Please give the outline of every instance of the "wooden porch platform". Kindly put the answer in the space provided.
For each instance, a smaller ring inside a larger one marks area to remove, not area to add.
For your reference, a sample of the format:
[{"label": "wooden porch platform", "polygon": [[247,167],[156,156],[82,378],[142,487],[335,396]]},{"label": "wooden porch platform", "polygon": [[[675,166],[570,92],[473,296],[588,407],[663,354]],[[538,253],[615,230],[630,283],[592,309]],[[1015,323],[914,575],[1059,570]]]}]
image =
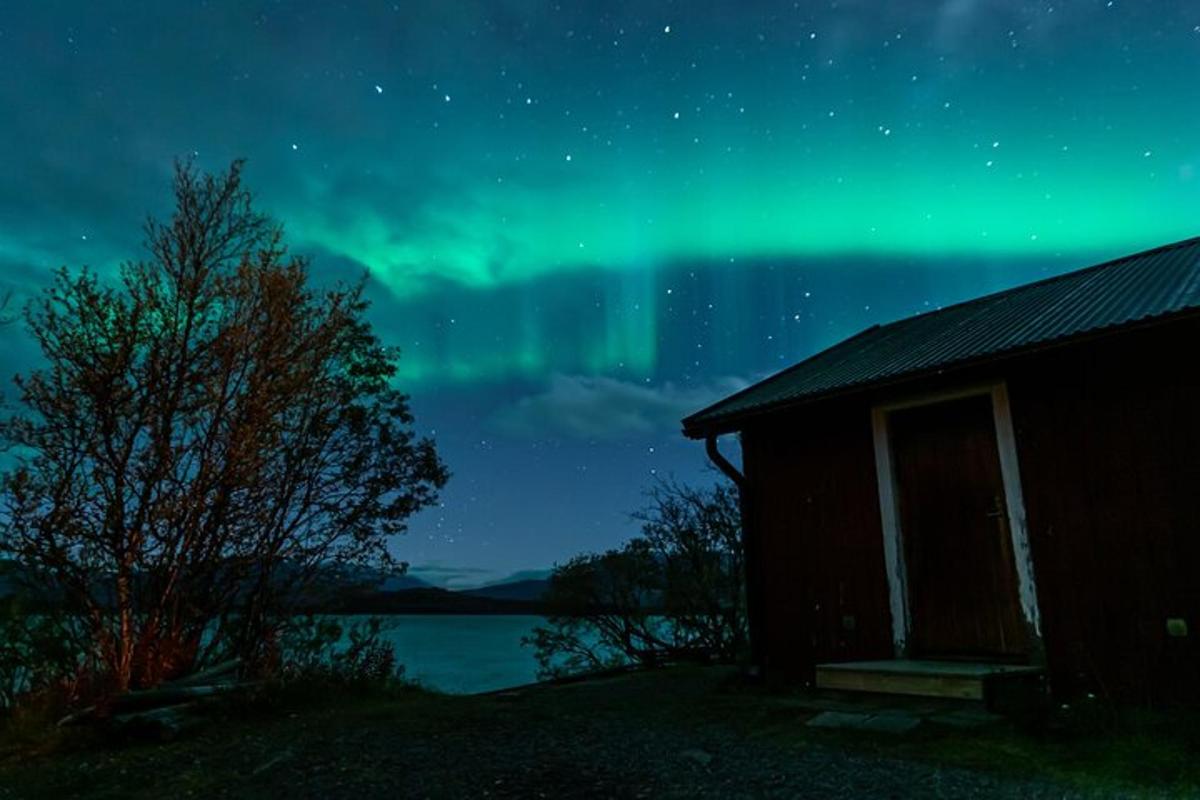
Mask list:
[{"label": "wooden porch platform", "polygon": [[1040,678],[1043,672],[1042,667],[994,663],[896,659],[890,660],[831,663],[816,665],[816,687],[822,689],[951,698],[986,701],[1003,685],[1027,684]]}]

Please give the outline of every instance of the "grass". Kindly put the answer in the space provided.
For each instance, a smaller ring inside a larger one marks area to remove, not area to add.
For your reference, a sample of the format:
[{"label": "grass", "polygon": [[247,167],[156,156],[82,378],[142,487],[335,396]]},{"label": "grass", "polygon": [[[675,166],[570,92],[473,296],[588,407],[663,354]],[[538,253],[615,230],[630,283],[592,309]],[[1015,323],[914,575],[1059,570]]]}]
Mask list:
[{"label": "grass", "polygon": [[[629,732],[663,731],[670,748],[677,733],[736,743],[768,758],[809,748],[825,748],[1048,781],[1087,791],[1191,797],[1200,796],[1200,763],[1195,716],[1131,715],[1094,726],[1087,715],[1058,718],[1035,731],[1007,724],[963,731],[928,724],[905,736],[819,730],[803,725],[810,713],[799,708],[794,695],[771,693],[738,684],[726,670],[678,668],[552,688],[487,696],[446,696],[410,687],[333,691],[321,686],[292,686],[210,706],[200,727],[169,743],[117,738],[87,730],[63,733],[32,717],[7,725],[0,736],[0,798],[274,797],[303,784],[315,796],[401,796],[415,785],[435,797],[439,786],[462,786],[458,796],[480,796],[471,780],[490,785],[555,754],[544,751],[587,727],[617,741]],[[477,751],[486,755],[499,748],[495,764],[480,763],[474,776],[442,771],[441,763]],[[568,773],[580,757],[564,756]]]},{"label": "grass", "polygon": [[1080,707],[1056,710],[1048,717],[1032,722],[1005,722],[969,730],[925,724],[915,732],[901,736],[857,732],[817,731],[797,727],[789,721],[772,723],[768,716],[757,725],[759,735],[772,736],[799,745],[819,740],[885,757],[916,760],[992,773],[1048,779],[1086,791],[1131,794],[1147,791],[1184,798],[1200,797],[1200,713],[1193,711],[1157,712],[1135,709],[1119,711],[1092,701]]},{"label": "grass", "polygon": [[[169,741],[140,732],[88,727],[61,729],[54,724],[55,717],[31,713],[12,717],[0,724],[0,798],[112,798],[214,796],[240,783],[262,783],[253,772],[285,752],[298,731],[314,743],[333,738],[347,726],[357,728],[377,723],[404,724],[442,712],[450,699],[404,683],[389,687],[336,687],[326,684],[296,683],[214,701],[200,709],[198,726]],[[274,797],[274,790],[261,786],[262,794],[247,793],[246,797]],[[247,757],[258,761],[246,769]]]},{"label": "grass", "polygon": [[871,749],[875,753],[893,758],[912,759],[1006,775],[1046,779],[1087,791],[1126,794],[1149,790],[1172,796],[1192,798],[1200,796],[1200,769],[1194,744],[1151,731],[1135,730],[1087,735],[1038,734],[1003,725],[995,728],[966,732],[949,729],[930,729],[904,737],[859,734],[839,736],[842,746]]}]

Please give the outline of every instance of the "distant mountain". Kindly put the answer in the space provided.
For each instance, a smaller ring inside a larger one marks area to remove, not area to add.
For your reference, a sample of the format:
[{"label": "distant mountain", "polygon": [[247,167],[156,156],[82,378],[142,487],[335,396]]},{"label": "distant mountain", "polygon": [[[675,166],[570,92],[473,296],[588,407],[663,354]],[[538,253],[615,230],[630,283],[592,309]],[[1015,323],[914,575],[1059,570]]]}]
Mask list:
[{"label": "distant mountain", "polygon": [[543,610],[543,599],[548,586],[548,572],[528,571],[517,575],[528,576],[520,580],[506,580],[467,590],[453,590],[434,586],[414,576],[389,576],[382,580],[365,580],[362,572],[341,576],[342,580],[326,583],[326,591],[310,593],[300,600],[300,605],[308,610],[335,613],[409,614],[540,614]]},{"label": "distant mountain", "polygon": [[387,592],[392,592],[422,588],[433,588],[432,584],[408,573],[400,576],[389,576],[383,579],[376,588],[380,591]]},{"label": "distant mountain", "polygon": [[354,565],[329,565],[318,572],[315,581],[316,585],[337,590],[356,589],[379,591],[397,591],[420,588],[429,588],[432,584],[408,573],[401,574],[377,568]]},{"label": "distant mountain", "polygon": [[14,562],[10,561],[0,560],[0,598],[16,593],[17,587],[15,577],[18,567]]},{"label": "distant mountain", "polygon": [[46,585],[34,579],[36,574],[14,560],[0,560],[0,599],[20,596],[23,608],[38,607],[44,604],[60,602],[59,594],[51,589],[37,588]]},{"label": "distant mountain", "polygon": [[[464,591],[456,591],[435,587],[421,579],[410,575],[397,575],[369,568],[338,566],[321,571],[312,585],[292,596],[292,601],[298,609],[320,613],[427,614],[540,614],[547,581],[539,578],[502,582]],[[11,561],[0,561],[0,598],[17,593],[26,574],[21,565]]]},{"label": "distant mountain", "polygon": [[548,588],[548,580],[543,578],[504,582],[486,585],[475,589],[461,591],[459,594],[473,597],[531,602],[539,602],[543,600]]},{"label": "distant mountain", "polygon": [[536,600],[487,596],[432,587],[387,592],[361,591],[345,594],[333,600],[303,610],[321,613],[386,614],[505,614],[537,615],[543,612],[542,604]]},{"label": "distant mountain", "polygon": [[499,579],[490,581],[483,586],[490,586],[513,583],[530,580],[546,580],[550,578],[553,573],[553,569],[528,569],[518,571]]}]

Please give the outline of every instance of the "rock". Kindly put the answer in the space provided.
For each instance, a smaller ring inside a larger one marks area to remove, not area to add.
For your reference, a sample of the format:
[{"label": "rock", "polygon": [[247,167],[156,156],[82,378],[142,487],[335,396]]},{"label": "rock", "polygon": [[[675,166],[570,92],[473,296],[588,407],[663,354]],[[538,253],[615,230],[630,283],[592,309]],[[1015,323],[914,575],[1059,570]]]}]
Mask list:
[{"label": "rock", "polygon": [[960,728],[969,728],[980,727],[1002,721],[1004,717],[982,710],[963,709],[935,715],[929,717],[929,722]]},{"label": "rock", "polygon": [[113,716],[111,723],[122,735],[137,739],[171,741],[185,731],[198,726],[201,720],[194,715],[196,703],[186,704]]},{"label": "rock", "polygon": [[290,751],[284,751],[273,758],[261,764],[252,771],[251,776],[257,776],[266,772],[276,766],[291,758],[292,754]]},{"label": "rock", "polygon": [[921,718],[905,712],[884,712],[870,716],[860,725],[860,729],[879,732],[900,734],[909,732],[921,725]]},{"label": "rock", "polygon": [[827,728],[856,729],[861,727],[868,717],[867,714],[832,711],[824,711],[814,716],[805,724],[809,727],[820,728]]},{"label": "rock", "polygon": [[875,713],[848,713],[832,711],[823,712],[815,716],[806,723],[808,727],[862,730],[890,733],[906,733],[921,725],[921,717],[902,711],[888,711]]}]

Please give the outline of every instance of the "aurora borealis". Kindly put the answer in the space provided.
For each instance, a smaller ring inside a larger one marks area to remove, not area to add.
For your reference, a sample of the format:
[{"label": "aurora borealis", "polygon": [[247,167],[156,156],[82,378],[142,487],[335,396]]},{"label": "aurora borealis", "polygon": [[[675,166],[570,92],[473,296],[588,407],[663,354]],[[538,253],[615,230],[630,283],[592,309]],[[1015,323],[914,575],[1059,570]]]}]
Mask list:
[{"label": "aurora borealis", "polygon": [[[0,285],[27,298],[60,263],[108,269],[138,253],[142,217],[164,212],[172,158],[190,155],[210,169],[244,156],[248,182],[322,281],[369,273],[376,325],[403,352],[402,377],[423,428],[434,429],[454,475],[440,510],[423,514],[397,552],[415,563],[504,573],[614,544],[633,530],[626,517],[652,473],[704,479],[703,449],[678,437],[678,416],[865,326],[1200,231],[1200,5],[1160,0],[845,2],[594,2],[474,1],[94,3],[14,0],[0,8]],[[5,374],[29,365],[33,346],[10,327],[0,359]]]}]

